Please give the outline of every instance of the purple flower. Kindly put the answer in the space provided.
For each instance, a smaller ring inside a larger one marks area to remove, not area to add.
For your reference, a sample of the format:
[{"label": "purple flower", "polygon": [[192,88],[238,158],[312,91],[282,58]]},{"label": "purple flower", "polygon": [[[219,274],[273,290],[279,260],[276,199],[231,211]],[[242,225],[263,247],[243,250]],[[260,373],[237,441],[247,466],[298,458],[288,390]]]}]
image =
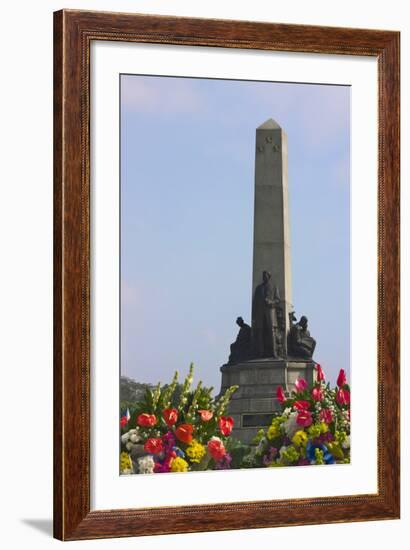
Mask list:
[{"label": "purple flower", "polygon": [[319,446],[329,441],[333,441],[334,439],[334,437],[332,433],[328,431],[318,437],[313,439],[313,441],[312,441],[314,445]]},{"label": "purple flower", "polygon": [[230,468],[230,465],[232,461],[232,458],[230,454],[228,453],[226,453],[222,458],[221,460],[216,463],[215,469],[219,470],[228,469]]},{"label": "purple flower", "polygon": [[170,431],[168,432],[162,436],[162,438],[165,450],[169,451],[170,450],[175,446],[176,440],[174,434]]},{"label": "purple flower", "polygon": [[263,456],[263,462],[265,466],[269,465],[275,458],[277,455],[278,450],[274,447],[271,447],[266,455]]}]

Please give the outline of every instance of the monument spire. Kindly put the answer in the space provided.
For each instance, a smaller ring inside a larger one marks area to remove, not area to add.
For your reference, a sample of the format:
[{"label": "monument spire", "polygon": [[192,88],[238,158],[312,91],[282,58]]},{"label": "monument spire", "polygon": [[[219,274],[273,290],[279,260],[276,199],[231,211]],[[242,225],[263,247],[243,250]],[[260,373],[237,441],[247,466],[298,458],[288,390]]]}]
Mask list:
[{"label": "monument spire", "polygon": [[289,314],[292,310],[291,264],[289,218],[288,191],[287,140],[286,134],[277,122],[270,118],[256,129],[255,176],[254,229],[253,264],[253,278],[252,297],[257,286],[261,283],[263,271],[270,271],[272,285],[278,289],[283,315],[283,349],[286,354],[286,338],[289,328]]},{"label": "monument spire", "polygon": [[275,120],[269,119],[256,129],[254,229],[252,309],[252,328],[239,316],[236,322],[240,328],[236,341],[232,344],[228,363],[222,366],[221,396],[234,383],[239,386],[233,395],[227,409],[234,421],[233,435],[245,443],[251,443],[259,429],[270,425],[273,412],[280,409],[277,392],[279,385],[288,397],[294,389],[297,378],[304,378],[309,384],[313,383],[315,362],[312,357],[317,343],[310,335],[307,316],[302,315],[299,322],[290,324],[289,313],[293,311],[292,302],[288,195],[287,146],[287,135]]}]

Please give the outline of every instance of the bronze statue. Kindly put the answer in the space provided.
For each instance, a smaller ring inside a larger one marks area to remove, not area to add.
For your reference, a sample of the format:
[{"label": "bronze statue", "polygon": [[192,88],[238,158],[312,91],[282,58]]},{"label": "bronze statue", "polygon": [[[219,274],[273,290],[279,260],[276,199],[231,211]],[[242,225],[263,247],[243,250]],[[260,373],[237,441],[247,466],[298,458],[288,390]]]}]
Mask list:
[{"label": "bronze statue", "polygon": [[251,352],[251,327],[245,323],[242,317],[238,317],[236,320],[236,324],[240,327],[237,337],[234,343],[231,344],[230,349],[229,363],[236,363],[240,361],[249,359]]},{"label": "bronze statue", "polygon": [[279,330],[277,310],[279,309],[280,300],[278,290],[273,288],[271,281],[271,274],[267,271],[263,271],[263,282],[255,288],[252,307],[252,326],[254,346],[254,350],[257,357],[269,357],[278,358],[278,345],[281,340]]},{"label": "bronze statue", "polygon": [[[311,359],[313,355],[316,346],[316,342],[314,338],[310,336],[310,332],[307,328],[308,324],[308,320],[306,316],[301,316],[299,322],[292,325],[289,334],[288,348],[289,355],[299,358]],[[295,318],[292,312],[293,320]]]}]

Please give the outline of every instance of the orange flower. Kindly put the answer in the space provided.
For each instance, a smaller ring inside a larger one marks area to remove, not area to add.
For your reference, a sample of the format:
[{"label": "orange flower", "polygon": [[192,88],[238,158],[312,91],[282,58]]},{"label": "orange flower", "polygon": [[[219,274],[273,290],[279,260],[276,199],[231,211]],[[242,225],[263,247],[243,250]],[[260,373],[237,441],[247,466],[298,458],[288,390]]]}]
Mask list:
[{"label": "orange flower", "polygon": [[167,425],[170,426],[174,425],[177,422],[178,418],[178,413],[177,409],[172,408],[170,409],[165,409],[163,412],[163,417]]},{"label": "orange flower", "polygon": [[227,417],[221,416],[218,421],[218,425],[221,433],[225,436],[229,436],[232,431],[234,423],[234,421],[232,417]]},{"label": "orange flower", "polygon": [[220,461],[226,454],[226,450],[224,446],[222,441],[218,438],[213,438],[208,442],[207,447],[209,452],[212,457],[215,461]]},{"label": "orange flower", "polygon": [[163,444],[161,439],[159,438],[149,438],[144,445],[144,450],[147,452],[151,454],[156,454],[160,453],[163,449]]},{"label": "orange flower", "polygon": [[157,418],[154,414],[142,413],[137,418],[137,423],[139,426],[146,427],[150,427],[154,426],[157,422]]},{"label": "orange flower", "polygon": [[202,421],[206,422],[212,419],[213,415],[213,412],[209,410],[198,410],[199,415],[200,413],[201,419]]},{"label": "orange flower", "polygon": [[176,428],[175,433],[176,437],[181,441],[185,443],[191,443],[191,442],[193,438],[192,432],[193,434],[193,428],[192,424],[182,424]]}]

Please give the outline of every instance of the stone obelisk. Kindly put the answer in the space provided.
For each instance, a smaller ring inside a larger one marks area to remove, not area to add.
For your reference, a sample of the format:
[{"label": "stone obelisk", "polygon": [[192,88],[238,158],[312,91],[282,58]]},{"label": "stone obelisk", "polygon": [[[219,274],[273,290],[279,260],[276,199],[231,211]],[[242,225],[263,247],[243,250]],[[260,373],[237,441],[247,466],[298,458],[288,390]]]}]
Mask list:
[{"label": "stone obelisk", "polygon": [[[284,317],[285,329],[284,333],[287,334],[289,329],[289,314],[292,309],[291,266],[288,195],[287,136],[283,129],[273,119],[269,119],[256,129],[255,176],[254,230],[253,267],[253,278],[252,297],[256,287],[262,280],[262,273],[265,269],[271,273],[273,286],[278,288]],[[284,344],[286,353],[286,338]]]},{"label": "stone obelisk", "polygon": [[[228,412],[234,420],[233,435],[245,443],[251,443],[258,430],[271,424],[272,414],[280,408],[275,389],[280,385],[288,396],[294,388],[297,378],[303,378],[312,384],[314,373],[314,362],[312,358],[294,355],[287,347],[287,339],[290,326],[289,314],[292,310],[290,241],[289,222],[287,157],[287,137],[282,129],[274,120],[270,119],[256,129],[254,228],[253,277],[252,298],[256,287],[263,290],[258,292],[258,299],[253,301],[257,318],[253,316],[251,340],[244,354],[242,339],[231,345],[231,355],[229,361],[221,367],[221,394],[232,385],[239,385],[228,406]],[[265,348],[265,342],[270,343],[269,331],[279,344],[269,355],[269,345]],[[267,270],[271,275],[269,281],[262,283],[262,273]],[[275,313],[267,315],[264,309],[265,303],[269,309],[273,302]],[[260,353],[260,337],[263,344],[263,353]],[[233,346],[238,356],[232,358]],[[263,321],[260,325],[261,311]]]}]

